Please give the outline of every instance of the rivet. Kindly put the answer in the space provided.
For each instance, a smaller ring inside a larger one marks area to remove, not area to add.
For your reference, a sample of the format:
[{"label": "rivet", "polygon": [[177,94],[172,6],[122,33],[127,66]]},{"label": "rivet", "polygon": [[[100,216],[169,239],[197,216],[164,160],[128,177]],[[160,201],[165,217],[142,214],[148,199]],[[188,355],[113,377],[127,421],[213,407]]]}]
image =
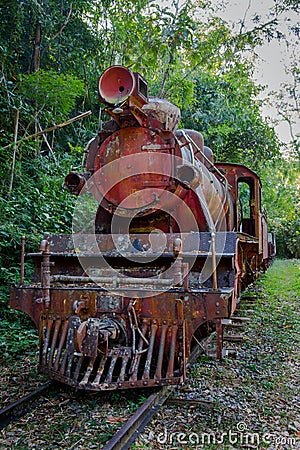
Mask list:
[{"label": "rivet", "polygon": [[219,302],[216,302],[216,303],[217,308],[220,304]]},{"label": "rivet", "polygon": [[220,314],[220,311],[216,311],[216,314]]}]

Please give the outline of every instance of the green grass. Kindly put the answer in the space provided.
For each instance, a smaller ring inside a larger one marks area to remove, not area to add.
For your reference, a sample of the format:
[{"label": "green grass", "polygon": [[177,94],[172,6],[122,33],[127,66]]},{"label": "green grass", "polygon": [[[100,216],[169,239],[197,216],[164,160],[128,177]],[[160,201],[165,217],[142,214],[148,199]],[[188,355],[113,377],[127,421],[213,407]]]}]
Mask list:
[{"label": "green grass", "polygon": [[23,358],[25,354],[35,354],[38,349],[38,333],[30,319],[24,314],[17,311],[8,310],[7,305],[0,307],[0,363],[3,365],[11,364],[12,362]]},{"label": "green grass", "polygon": [[263,286],[265,291],[267,295],[272,295],[276,299],[280,297],[287,298],[290,296],[299,300],[300,296],[300,260],[288,260],[276,259],[270,269],[260,278],[259,284]]}]

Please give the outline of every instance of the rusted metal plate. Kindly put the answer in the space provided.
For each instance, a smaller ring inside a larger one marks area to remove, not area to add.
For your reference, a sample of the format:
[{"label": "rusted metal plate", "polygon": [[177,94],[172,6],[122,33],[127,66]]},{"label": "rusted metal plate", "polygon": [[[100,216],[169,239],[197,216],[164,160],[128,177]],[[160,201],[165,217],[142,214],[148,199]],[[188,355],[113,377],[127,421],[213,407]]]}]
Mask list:
[{"label": "rusted metal plate", "polygon": [[[130,237],[122,234],[97,234],[93,235],[83,234],[81,238],[76,237],[76,243],[81,244],[80,247],[74,248],[73,235],[53,235],[45,234],[45,238],[49,241],[51,253],[58,257],[61,253],[63,257],[76,252],[79,254],[83,253],[92,254],[99,251],[104,253],[108,252],[112,252],[119,248],[121,250],[130,254],[136,254],[147,256],[147,252],[152,253],[158,252],[168,257],[174,254],[173,248],[175,239],[179,237],[182,241],[182,253],[195,255],[198,251],[200,257],[202,252],[205,257],[211,249],[211,232],[189,233],[164,233],[162,241],[162,235],[158,232],[149,234],[137,233],[130,234]],[[236,250],[236,232],[216,232],[216,252],[226,256],[234,255]],[[111,254],[116,257],[119,252]],[[69,260],[66,264],[73,264]],[[162,249],[162,243],[164,243],[164,247]]]},{"label": "rusted metal plate", "polygon": [[[133,127],[131,128],[123,128],[117,131],[105,140],[99,149],[99,153],[95,160],[95,178],[98,185],[98,188],[107,201],[114,205],[118,205],[123,202],[123,208],[142,208],[153,203],[153,192],[157,192],[158,198],[161,194],[161,191],[154,188],[157,187],[164,189],[170,185],[170,177],[163,174],[170,174],[174,173],[173,162],[171,158],[164,158],[163,160],[154,152],[156,151],[172,153],[172,143],[166,143],[158,133],[146,128],[141,128]],[[153,186],[154,190],[144,190],[146,181],[148,186]],[[126,157],[134,154],[135,157],[126,162]],[[175,140],[173,140],[173,148],[175,145]],[[106,169],[102,172],[103,166]],[[114,164],[108,164],[114,161]]]},{"label": "rusted metal plate", "polygon": [[43,293],[41,287],[33,288],[26,286],[22,287],[11,287],[10,298],[10,307],[13,309],[25,312],[32,319],[38,329],[39,320],[44,308],[43,301],[42,303]]}]

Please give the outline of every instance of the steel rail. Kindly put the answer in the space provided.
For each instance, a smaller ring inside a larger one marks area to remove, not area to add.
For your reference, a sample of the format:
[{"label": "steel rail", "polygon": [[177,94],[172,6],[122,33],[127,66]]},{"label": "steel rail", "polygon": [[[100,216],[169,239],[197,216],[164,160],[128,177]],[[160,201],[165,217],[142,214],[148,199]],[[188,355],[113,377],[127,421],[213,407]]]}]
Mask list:
[{"label": "steel rail", "polygon": [[152,418],[166,401],[176,386],[165,386],[160,391],[150,395],[143,405],[140,406],[134,414],[117,432],[108,443],[107,442],[101,450],[127,450],[136,439]]},{"label": "steel rail", "polygon": [[18,419],[29,412],[34,406],[39,397],[46,391],[53,387],[54,383],[50,380],[45,383],[32,392],[22,397],[11,404],[7,406],[0,410],[0,430],[4,428],[12,422]]},{"label": "steel rail", "polygon": [[[128,450],[133,443],[148,424],[154,416],[167,400],[176,387],[177,386],[164,386],[157,392],[149,396],[147,400],[137,410],[133,415],[102,448],[102,450]],[[187,368],[190,367],[203,352],[203,348],[196,346],[192,352],[188,361]],[[206,339],[201,340],[205,343]]]}]

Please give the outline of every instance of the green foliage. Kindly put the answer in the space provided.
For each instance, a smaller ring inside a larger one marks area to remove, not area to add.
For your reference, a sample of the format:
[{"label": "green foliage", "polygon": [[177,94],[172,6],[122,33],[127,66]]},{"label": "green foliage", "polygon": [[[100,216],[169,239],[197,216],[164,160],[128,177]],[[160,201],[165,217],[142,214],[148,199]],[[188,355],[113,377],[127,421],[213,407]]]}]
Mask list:
[{"label": "green foliage", "polygon": [[[36,353],[38,349],[38,334],[28,319],[27,321],[22,320],[22,315],[12,311],[9,318],[0,320],[0,363],[7,363],[14,361],[26,352],[27,353]],[[3,316],[3,312],[0,308],[0,315]]]},{"label": "green foliage", "polygon": [[260,169],[261,175],[264,181],[263,186],[263,202],[268,205],[268,220],[271,230],[275,231],[277,240],[277,252],[280,257],[300,257],[300,219],[299,215],[300,203],[300,172],[299,163],[282,159],[267,163]]},{"label": "green foliage", "polygon": [[1,269],[0,278],[3,295],[7,294],[6,286],[19,280],[19,259],[22,235],[26,236],[26,246],[28,250],[38,249],[44,232],[58,233],[63,232],[70,232],[71,228],[73,206],[75,198],[62,188],[62,182],[71,165],[78,164],[81,158],[81,153],[75,152],[69,154],[65,153],[57,156],[56,163],[51,156],[42,156],[33,160],[31,156],[24,157],[16,163],[14,190],[8,195],[7,186],[3,186],[2,193],[0,197],[0,208],[2,212],[0,219],[0,265]]},{"label": "green foliage", "polygon": [[[288,145],[289,154],[299,161],[300,157],[300,133],[296,134],[297,129],[297,125],[299,122],[299,108],[300,86],[300,70],[296,62],[294,60],[289,70],[289,75],[292,79],[292,83],[282,83],[280,91],[273,92],[273,94],[275,101],[277,113],[277,117],[274,121],[276,125],[284,121],[288,126],[291,140]],[[295,54],[296,61],[297,61],[296,55]]]},{"label": "green foliage", "polygon": [[248,164],[251,168],[256,169],[260,166],[262,161],[275,157],[278,153],[278,141],[273,130],[261,117],[259,104],[255,97],[259,90],[250,79],[246,66],[237,66],[234,70],[218,76],[205,73],[198,74],[195,80],[195,99],[191,106],[184,111],[183,118],[184,125],[188,128],[197,129],[203,133],[206,144],[212,148],[218,160]]},{"label": "green foliage", "polygon": [[70,75],[59,74],[52,70],[45,71],[41,69],[33,74],[25,75],[21,76],[18,85],[18,90],[24,103],[33,106],[34,111],[47,111],[48,120],[51,124],[51,121],[55,122],[67,118],[68,114],[74,109],[77,97],[82,96],[84,92],[84,83],[81,81]]},{"label": "green foliage", "polygon": [[278,0],[277,8],[284,11],[285,10],[290,9],[296,12],[300,12],[300,1],[298,0],[280,0],[279,2]]},{"label": "green foliage", "polygon": [[0,17],[1,43],[2,59],[9,70],[16,78],[19,73],[34,72],[33,62],[34,44],[38,27],[40,27],[41,37],[39,60],[41,67],[64,72],[69,65],[78,70],[82,63],[82,59],[94,44],[93,35],[87,31],[88,27],[83,14],[95,2],[87,0],[74,0],[70,1],[54,0],[49,1],[45,0],[25,0],[21,2],[14,0],[5,3],[1,0]]}]

